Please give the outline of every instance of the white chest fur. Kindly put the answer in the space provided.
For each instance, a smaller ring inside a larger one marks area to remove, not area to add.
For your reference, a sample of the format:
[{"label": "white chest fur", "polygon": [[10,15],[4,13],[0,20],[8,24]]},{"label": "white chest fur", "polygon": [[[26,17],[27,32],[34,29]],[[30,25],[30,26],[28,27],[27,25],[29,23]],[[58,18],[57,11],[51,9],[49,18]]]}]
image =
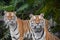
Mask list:
[{"label": "white chest fur", "polygon": [[[38,35],[34,33],[35,36],[32,36],[33,40],[46,40],[45,35],[46,37],[46,33],[44,31],[44,36],[43,34],[42,38],[38,39],[39,36]],[[39,35],[40,35],[40,34],[39,33]]]},{"label": "white chest fur", "polygon": [[12,40],[20,39],[19,38],[20,34],[19,33],[18,28],[15,24],[14,26],[9,26],[11,36]]}]

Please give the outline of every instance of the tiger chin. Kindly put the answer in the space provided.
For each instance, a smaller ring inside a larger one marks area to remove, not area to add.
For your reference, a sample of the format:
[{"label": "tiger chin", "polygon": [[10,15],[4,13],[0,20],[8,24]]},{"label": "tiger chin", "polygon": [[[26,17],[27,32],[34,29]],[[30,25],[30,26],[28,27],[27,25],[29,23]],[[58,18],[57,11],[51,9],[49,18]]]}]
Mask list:
[{"label": "tiger chin", "polygon": [[59,38],[49,32],[48,29],[49,25],[49,21],[45,19],[44,18],[44,14],[42,12],[40,15],[36,15],[30,14],[30,25],[32,36],[33,40],[60,40]]},{"label": "tiger chin", "polygon": [[[30,30],[30,27],[29,27],[29,20],[22,20],[20,18],[17,18],[17,16],[16,16],[16,12],[8,12],[6,11],[4,12],[4,22],[5,22],[5,24],[8,25],[6,27],[9,27],[10,33],[11,34],[11,38],[12,40],[24,40],[24,37],[26,37],[27,34],[29,34],[29,32],[28,32]],[[28,33],[26,34],[26,33]],[[26,35],[25,34],[26,34]]]}]

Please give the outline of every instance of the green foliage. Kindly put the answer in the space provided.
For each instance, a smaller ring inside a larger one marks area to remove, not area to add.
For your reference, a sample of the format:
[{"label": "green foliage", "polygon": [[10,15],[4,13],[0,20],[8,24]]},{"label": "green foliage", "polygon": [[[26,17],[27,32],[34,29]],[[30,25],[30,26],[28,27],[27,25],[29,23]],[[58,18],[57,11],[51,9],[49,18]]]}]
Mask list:
[{"label": "green foliage", "polygon": [[[29,19],[29,15],[31,13],[35,14],[36,16],[37,14],[44,13],[45,14],[45,17],[46,19],[50,19],[48,18],[50,16],[51,17],[51,15],[50,14],[53,14],[52,18],[54,19],[54,21],[56,21],[58,25],[59,24],[59,28],[57,28],[56,27],[52,30],[54,32],[58,31],[58,29],[60,30],[60,22],[59,21],[60,21],[60,14],[59,13],[60,13],[60,2],[59,2],[60,0],[8,0],[6,1],[6,0],[0,0],[0,10],[6,10],[6,11],[16,11],[17,13],[16,15],[17,15],[17,17],[21,18],[21,19]],[[10,36],[8,29],[4,28],[3,26],[0,26],[1,32],[2,30],[4,31],[2,32],[1,35],[4,35],[0,37],[0,40],[5,40],[6,39],[6,40],[9,40]],[[0,17],[1,18],[1,16]],[[2,33],[3,33],[3,34]]]},{"label": "green foliage", "polygon": [[29,5],[27,4],[22,5],[19,9],[18,8],[16,12],[23,11],[23,10],[28,8]]}]

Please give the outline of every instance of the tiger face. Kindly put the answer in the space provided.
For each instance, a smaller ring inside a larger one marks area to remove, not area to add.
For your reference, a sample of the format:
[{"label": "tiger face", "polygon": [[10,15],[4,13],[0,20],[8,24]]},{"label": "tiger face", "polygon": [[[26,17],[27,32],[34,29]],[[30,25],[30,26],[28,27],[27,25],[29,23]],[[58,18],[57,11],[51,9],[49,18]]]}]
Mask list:
[{"label": "tiger face", "polygon": [[6,12],[5,10],[4,14],[5,12],[4,19],[5,23],[9,25],[10,24],[14,24],[16,21],[16,17],[15,12]]},{"label": "tiger face", "polygon": [[34,15],[30,14],[30,25],[31,29],[35,32],[40,32],[44,27],[44,17],[43,19],[44,14],[36,15]]}]

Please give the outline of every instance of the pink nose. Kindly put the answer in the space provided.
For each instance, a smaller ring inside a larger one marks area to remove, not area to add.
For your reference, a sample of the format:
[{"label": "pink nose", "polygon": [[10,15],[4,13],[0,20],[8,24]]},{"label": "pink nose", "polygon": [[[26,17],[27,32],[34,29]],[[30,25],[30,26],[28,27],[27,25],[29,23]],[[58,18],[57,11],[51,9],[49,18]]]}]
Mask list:
[{"label": "pink nose", "polygon": [[8,19],[11,20],[11,18]]},{"label": "pink nose", "polygon": [[36,24],[39,24],[39,21],[36,21]]}]

